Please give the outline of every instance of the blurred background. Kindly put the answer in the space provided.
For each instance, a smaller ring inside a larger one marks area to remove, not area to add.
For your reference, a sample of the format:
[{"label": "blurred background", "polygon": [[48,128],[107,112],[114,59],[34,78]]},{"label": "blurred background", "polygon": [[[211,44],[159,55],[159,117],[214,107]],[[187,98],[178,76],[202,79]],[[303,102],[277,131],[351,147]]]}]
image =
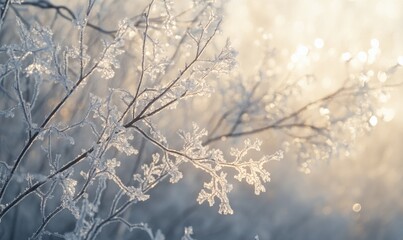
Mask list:
[{"label": "blurred background", "polygon": [[[296,166],[287,158],[271,166],[272,180],[265,195],[256,199],[245,201],[259,207],[253,210],[243,208],[234,214],[248,218],[238,225],[251,224],[251,228],[264,239],[401,239],[403,235],[403,212],[402,204],[403,192],[402,179],[403,162],[401,149],[403,141],[402,128],[403,106],[401,97],[403,89],[399,87],[390,92],[390,98],[382,104],[388,113],[382,121],[378,121],[374,129],[367,135],[361,136],[354,142],[350,156],[335,157],[325,164],[313,164],[309,174],[298,172]],[[343,67],[340,60],[348,53],[354,54],[366,53],[374,46],[379,46],[380,51],[377,66],[391,66],[399,61],[403,52],[403,21],[402,2],[394,0],[378,1],[374,0],[366,1],[356,0],[334,1],[330,0],[324,1],[311,0],[307,1],[255,1],[233,0],[228,5],[225,27],[236,49],[239,49],[239,66],[245,74],[249,74],[258,63],[262,54],[261,47],[268,43],[282,54],[290,57],[296,49],[307,46],[312,55],[319,51],[319,57],[310,64],[321,78],[324,85],[332,84],[342,80]],[[398,70],[394,78],[399,81],[402,77],[402,71]],[[283,64],[282,68],[287,68],[287,64]]]}]

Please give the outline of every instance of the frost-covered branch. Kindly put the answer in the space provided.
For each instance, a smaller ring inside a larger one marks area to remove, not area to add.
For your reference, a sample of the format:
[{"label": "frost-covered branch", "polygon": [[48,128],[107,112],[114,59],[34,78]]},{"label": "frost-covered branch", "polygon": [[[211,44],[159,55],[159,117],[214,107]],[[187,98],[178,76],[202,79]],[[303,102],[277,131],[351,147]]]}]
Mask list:
[{"label": "frost-covered branch", "polygon": [[[291,63],[277,62],[275,51],[268,51],[252,76],[246,77],[237,69],[236,52],[222,30],[223,3],[219,1],[201,0],[187,1],[149,0],[132,3],[121,1],[99,1],[89,0],[74,7],[40,1],[5,1],[2,8],[0,28],[2,35],[0,51],[0,116],[2,123],[0,130],[10,142],[1,147],[0,176],[0,218],[2,231],[9,226],[12,218],[20,218],[28,205],[31,209],[26,216],[30,224],[20,236],[36,239],[56,237],[70,239],[100,239],[123,235],[122,230],[142,230],[138,233],[155,240],[165,239],[161,230],[154,230],[141,220],[149,221],[142,211],[160,197],[168,202],[169,183],[175,184],[184,181],[195,189],[194,202],[216,206],[220,214],[234,213],[232,189],[240,182],[252,187],[256,195],[264,193],[271,178],[269,169],[272,162],[283,158],[283,151],[276,146],[283,146],[285,153],[295,157],[304,167],[311,161],[330,158],[331,154],[359,134],[370,129],[380,118],[376,100],[387,98],[386,89],[400,85],[389,80],[400,65],[384,70],[369,71],[365,66],[348,73],[343,83],[323,90],[315,73],[293,68],[299,56],[290,56]],[[273,147],[265,145],[261,139],[269,132],[274,135]],[[114,8],[122,12],[116,27],[110,17]],[[186,227],[182,239],[193,239],[193,228]],[[10,6],[14,10],[7,15],[7,34],[2,22]],[[66,222],[66,227],[54,225],[61,220]],[[148,215],[161,209],[150,207]],[[44,14],[40,16],[32,15],[34,9]],[[287,68],[275,68],[276,64],[286,64]],[[59,26],[66,26],[66,30],[60,31]],[[349,66],[349,61],[341,63]]]}]

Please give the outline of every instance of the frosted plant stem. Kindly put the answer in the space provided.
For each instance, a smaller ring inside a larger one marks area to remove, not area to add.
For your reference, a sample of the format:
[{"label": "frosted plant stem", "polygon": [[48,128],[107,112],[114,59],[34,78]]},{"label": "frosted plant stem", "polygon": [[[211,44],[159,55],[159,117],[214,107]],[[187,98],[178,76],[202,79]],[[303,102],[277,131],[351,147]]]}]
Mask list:
[{"label": "frosted plant stem", "polygon": [[28,141],[18,156],[9,174],[6,179],[4,184],[0,191],[0,202],[11,179],[23,158],[32,145],[39,135],[41,129],[45,128],[48,124],[59,111],[61,108],[70,97],[78,88],[82,83],[82,82],[90,76],[99,65],[105,56],[106,53],[111,46],[112,45],[108,45],[103,52],[99,61],[85,74],[83,74],[76,83],[69,91],[66,95],[54,108],[46,118],[39,128],[39,130],[32,134]]},{"label": "frosted plant stem", "polygon": [[48,176],[46,179],[39,181],[33,185],[25,191],[18,196],[3,208],[0,213],[0,219],[13,207],[23,200],[23,199],[29,195],[34,192],[40,187],[47,183],[49,180],[53,178],[57,175],[65,171],[73,166],[79,162],[83,159],[85,159],[90,153],[94,151],[94,148],[90,148],[90,149],[80,155],[65,165],[60,169],[54,173]]},{"label": "frosted plant stem", "polygon": [[1,31],[5,18],[7,13],[11,2],[11,0],[6,0],[2,7],[1,8],[0,23],[0,29]]},{"label": "frosted plant stem", "polygon": [[[223,138],[224,137],[236,137],[249,135],[264,131],[269,129],[278,128],[284,128],[285,126],[281,125],[284,122],[297,116],[314,105],[334,98],[348,88],[342,87],[336,91],[324,97],[311,102],[307,104],[288,115],[284,117],[279,119],[273,123],[269,125],[262,127],[246,131],[237,132],[231,131],[229,132],[209,139],[204,142],[203,145],[207,145],[211,143],[219,140]],[[297,124],[292,124],[286,125],[287,128],[288,127],[295,126],[297,127],[302,125],[300,124],[295,123]],[[314,128],[314,126],[308,126],[307,124],[307,127],[312,128]]]},{"label": "frosted plant stem", "polygon": [[139,82],[133,100],[131,101],[119,120],[119,121],[123,119],[126,114],[131,108],[131,107],[135,105],[137,100],[144,77],[145,69],[145,55],[146,47],[149,25],[149,17],[151,8],[154,1],[154,0],[148,5],[148,9],[146,14],[145,12],[145,20],[146,26],[143,35],[142,47],[141,66],[141,70]]},{"label": "frosted plant stem", "polygon": [[[23,158],[34,142],[37,138],[40,132],[38,131],[33,134],[24,147],[17,158],[11,170],[9,175],[8,175],[3,187],[2,188],[0,192],[0,202],[8,185],[11,179]],[[55,115],[60,109],[77,88],[88,75],[86,75],[77,82],[69,92],[55,107],[44,121],[40,127],[40,129],[42,129],[46,127],[49,122]]]}]

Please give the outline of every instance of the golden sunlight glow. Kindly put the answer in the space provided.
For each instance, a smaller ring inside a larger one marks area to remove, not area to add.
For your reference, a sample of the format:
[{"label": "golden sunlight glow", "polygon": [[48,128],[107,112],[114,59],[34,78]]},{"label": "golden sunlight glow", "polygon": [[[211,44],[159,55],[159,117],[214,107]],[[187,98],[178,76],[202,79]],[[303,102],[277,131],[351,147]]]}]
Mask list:
[{"label": "golden sunlight glow", "polygon": [[367,53],[363,51],[360,51],[357,55],[357,59],[362,63],[368,62],[367,61],[367,57],[368,59]]},{"label": "golden sunlight glow", "polygon": [[297,62],[304,60],[306,56],[307,56],[309,51],[308,47],[303,45],[299,45],[296,50],[295,52],[291,57],[292,62],[296,63]]},{"label": "golden sunlight glow", "polygon": [[401,66],[403,66],[403,56],[399,56],[397,60],[398,64]]},{"label": "golden sunlight glow", "polygon": [[388,122],[392,121],[394,118],[396,114],[396,110],[392,108],[381,108],[380,111],[383,121]]},{"label": "golden sunlight glow", "polygon": [[362,207],[360,203],[354,203],[352,207],[352,209],[354,212],[359,213],[361,211]]},{"label": "golden sunlight glow", "polygon": [[349,61],[350,59],[351,61],[352,56],[350,52],[344,52],[341,56],[341,60],[345,62]]},{"label": "golden sunlight glow", "polygon": [[377,117],[373,115],[369,120],[370,125],[372,126],[376,126],[378,123],[378,118]]},{"label": "golden sunlight glow", "polygon": [[319,49],[323,48],[324,46],[324,42],[322,38],[316,38],[314,42],[314,46]]},{"label": "golden sunlight glow", "polygon": [[371,47],[374,48],[379,48],[379,40],[375,38],[373,39],[371,39]]},{"label": "golden sunlight glow", "polygon": [[[239,62],[241,67],[248,69],[258,63],[253,61],[262,56],[262,51],[250,48],[253,42],[259,39],[260,47],[265,45],[264,39],[280,58],[270,65],[270,76],[294,80],[305,94],[299,100],[318,98],[340,87],[346,79],[352,78],[364,88],[379,84],[392,84],[401,78],[401,66],[403,66],[403,32],[399,24],[403,21],[402,2],[397,0],[368,1],[358,0],[290,1],[292,0],[262,1],[233,0],[233,7],[241,12],[246,8],[249,10],[248,18],[244,18],[245,14],[230,14],[233,33],[230,38],[243,37],[234,40],[240,48]],[[309,174],[303,181],[309,182],[311,189],[303,189],[305,196],[316,193],[325,199],[330,199],[326,206],[318,207],[325,214],[331,214],[340,210],[347,214],[360,213],[360,218],[369,212],[375,213],[380,201],[373,197],[387,189],[395,187],[389,175],[391,158],[396,160],[395,164],[401,167],[399,151],[390,149],[393,144],[390,139],[394,132],[391,126],[400,125],[397,119],[402,120],[398,113],[403,107],[398,98],[401,88],[396,92],[378,91],[371,96],[364,96],[358,101],[364,107],[373,96],[380,105],[362,112],[357,108],[357,114],[363,113],[361,124],[340,120],[340,125],[348,127],[354,137],[363,138],[361,127],[376,130],[362,141],[369,145],[360,144],[361,153],[348,150],[339,155],[354,158],[353,160],[329,160],[331,166],[318,169],[310,164],[303,163],[299,166],[302,173]],[[333,114],[343,111],[345,104],[321,105],[315,110],[315,116],[305,116],[313,122],[315,117],[320,118],[325,125]],[[320,84],[311,84],[300,76],[313,73]],[[276,107],[269,103],[264,106],[269,118]],[[373,189],[370,193],[363,190],[379,182],[382,187]],[[338,151],[343,146],[330,143],[330,147]],[[286,148],[293,148],[296,143],[290,141]],[[253,29],[260,29],[258,35],[253,34]],[[349,146],[354,144],[347,140],[344,144]],[[401,201],[397,193],[393,200]],[[369,153],[368,146],[374,150]],[[366,199],[359,202],[354,199]],[[366,216],[366,221],[370,221],[370,217]],[[382,198],[388,199],[387,193]],[[396,157],[390,155],[397,152]],[[298,186],[300,180],[295,180]],[[364,205],[366,212],[362,211]],[[315,89],[312,85],[319,86]],[[399,73],[398,77],[393,75]]]},{"label": "golden sunlight glow", "polygon": [[384,82],[388,79],[388,77],[387,73],[386,73],[382,71],[380,71],[379,73],[378,71],[377,77],[379,81],[383,83]]}]

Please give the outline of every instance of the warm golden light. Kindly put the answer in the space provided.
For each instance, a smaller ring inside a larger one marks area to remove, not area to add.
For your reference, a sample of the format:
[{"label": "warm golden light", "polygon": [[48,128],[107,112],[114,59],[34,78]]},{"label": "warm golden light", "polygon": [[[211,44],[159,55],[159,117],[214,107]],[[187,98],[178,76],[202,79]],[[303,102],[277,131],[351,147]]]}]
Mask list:
[{"label": "warm golden light", "polygon": [[352,207],[352,209],[354,212],[359,213],[361,211],[362,207],[360,203],[354,203]]}]

